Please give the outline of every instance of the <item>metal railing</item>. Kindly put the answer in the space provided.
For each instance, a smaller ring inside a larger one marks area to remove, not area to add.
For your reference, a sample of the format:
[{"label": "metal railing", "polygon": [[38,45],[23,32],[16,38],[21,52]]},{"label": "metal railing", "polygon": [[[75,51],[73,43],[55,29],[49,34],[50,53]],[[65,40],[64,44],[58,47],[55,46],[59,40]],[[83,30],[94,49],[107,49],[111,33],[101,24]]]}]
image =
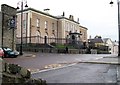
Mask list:
[{"label": "metal railing", "polygon": [[[44,44],[46,42],[48,44],[54,43],[65,44],[72,42],[72,40],[71,39],[63,38],[50,38],[48,37],[44,38],[46,37],[36,36],[32,36],[30,37],[23,37],[23,44],[32,43],[40,44]],[[16,38],[16,43],[19,44],[20,44],[21,40],[21,38],[19,37]],[[76,42],[78,42],[77,40]]]}]

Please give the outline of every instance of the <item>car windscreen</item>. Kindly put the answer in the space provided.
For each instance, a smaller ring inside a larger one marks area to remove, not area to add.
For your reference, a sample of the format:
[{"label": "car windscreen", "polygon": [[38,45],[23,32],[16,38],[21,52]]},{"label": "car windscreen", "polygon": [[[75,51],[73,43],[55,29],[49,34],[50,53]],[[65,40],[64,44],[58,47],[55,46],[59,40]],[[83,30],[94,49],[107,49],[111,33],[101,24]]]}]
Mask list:
[{"label": "car windscreen", "polygon": [[5,51],[13,51],[9,48],[4,48]]}]

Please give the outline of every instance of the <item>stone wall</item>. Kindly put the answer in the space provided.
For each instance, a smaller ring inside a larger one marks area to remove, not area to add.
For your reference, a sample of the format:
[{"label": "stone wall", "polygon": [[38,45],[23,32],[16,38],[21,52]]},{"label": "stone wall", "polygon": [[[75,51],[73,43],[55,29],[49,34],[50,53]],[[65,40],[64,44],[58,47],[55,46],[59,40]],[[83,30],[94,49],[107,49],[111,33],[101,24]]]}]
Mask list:
[{"label": "stone wall", "polygon": [[0,85],[1,85],[2,79],[2,59],[0,57]]},{"label": "stone wall", "polygon": [[17,29],[13,28],[15,29],[9,27],[11,26],[9,25],[10,23],[9,24],[10,20],[11,18],[12,20],[13,16],[16,16],[16,9],[12,7],[5,4],[3,4],[1,5],[2,19],[2,40],[1,40],[2,42],[2,46],[5,47],[9,47],[14,50],[15,50],[15,33],[16,35],[15,30]]},{"label": "stone wall", "polygon": [[[27,46],[29,47],[23,47],[23,51],[24,51],[28,52],[27,51],[31,52],[35,52],[48,53],[66,53],[65,49],[61,49],[53,48],[44,48],[34,47],[30,46],[32,47]],[[86,54],[86,49],[68,49],[68,53],[71,54]],[[20,49],[18,45],[16,49],[19,51]]]},{"label": "stone wall", "polygon": [[31,78],[31,72],[25,68],[22,67],[16,64],[13,64],[7,63],[3,60],[0,58],[0,66],[1,64],[0,72],[0,76],[1,74],[0,79],[0,84],[2,81],[2,85],[14,85],[18,84],[23,85],[46,85],[46,81],[42,79],[37,79]]},{"label": "stone wall", "polygon": [[2,13],[0,11],[0,48],[2,44]]}]

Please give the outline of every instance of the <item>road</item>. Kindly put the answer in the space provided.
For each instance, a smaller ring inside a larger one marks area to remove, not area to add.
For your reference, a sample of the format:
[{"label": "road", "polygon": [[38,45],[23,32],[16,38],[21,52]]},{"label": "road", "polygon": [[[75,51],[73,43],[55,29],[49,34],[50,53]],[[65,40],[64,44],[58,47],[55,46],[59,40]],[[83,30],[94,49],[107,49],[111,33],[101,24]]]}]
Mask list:
[{"label": "road", "polygon": [[47,71],[33,74],[32,77],[35,78],[41,78],[46,80],[48,84],[49,83],[116,83],[116,65],[97,64],[81,63],[79,64],[78,64],[66,67],[59,69]]},{"label": "road", "polygon": [[19,65],[28,69],[36,69],[40,70],[44,69],[47,65],[56,64],[66,63],[70,63],[82,61],[95,60],[99,59],[105,56],[108,57],[106,56],[111,56],[109,55],[105,55],[99,54],[101,55],[91,54],[60,54],[46,53],[42,53],[36,52],[38,53],[27,53],[29,54],[33,54],[33,56],[31,57],[18,56],[17,58],[4,58],[5,61],[11,63],[19,64]]},{"label": "road", "polygon": [[[40,53],[36,52],[38,53],[29,53],[27,54],[32,54],[32,56],[19,56],[16,58],[4,58],[5,61],[9,63],[15,63],[20,65],[21,66],[34,71],[32,75],[33,78],[41,78],[46,80],[48,84],[49,83],[116,83],[117,77],[117,67],[116,65],[108,64],[86,63],[75,63],[77,62],[84,61],[99,60],[103,60],[101,61],[108,59],[110,57],[112,57],[108,60],[111,60],[115,58],[111,58],[117,55],[108,55],[99,54],[101,55],[93,54],[60,54],[44,53]],[[60,67],[62,68],[50,70],[48,70],[54,68],[52,67],[46,69],[45,67],[50,65],[54,65],[55,64],[60,64]],[[62,67],[63,64],[65,64],[65,67]],[[47,70],[45,71],[40,71],[42,70]],[[70,65],[70,66],[68,65],[69,63]],[[103,58],[104,57],[106,58]]]}]

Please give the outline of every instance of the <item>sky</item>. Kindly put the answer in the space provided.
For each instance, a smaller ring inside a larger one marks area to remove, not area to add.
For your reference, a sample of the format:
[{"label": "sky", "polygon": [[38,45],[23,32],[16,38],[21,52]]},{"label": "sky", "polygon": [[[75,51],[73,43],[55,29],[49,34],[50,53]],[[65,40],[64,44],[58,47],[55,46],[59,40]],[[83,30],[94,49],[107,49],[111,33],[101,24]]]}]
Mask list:
[{"label": "sky", "polygon": [[55,16],[62,15],[63,11],[65,12],[65,17],[69,18],[69,15],[73,15],[74,17],[74,19],[76,22],[78,17],[79,19],[80,25],[84,26],[84,27],[88,28],[88,39],[90,35],[93,38],[97,35],[101,36],[103,38],[111,38],[112,41],[118,40],[118,17],[117,0],[113,0],[114,3],[112,7],[110,4],[109,4],[111,0],[4,0],[0,0],[0,5],[3,4],[7,4],[14,7],[17,7],[17,3],[21,4],[19,3],[22,1],[25,3],[27,1],[28,6],[35,9],[42,11],[47,8],[51,9],[50,10],[49,12],[50,14]]}]

